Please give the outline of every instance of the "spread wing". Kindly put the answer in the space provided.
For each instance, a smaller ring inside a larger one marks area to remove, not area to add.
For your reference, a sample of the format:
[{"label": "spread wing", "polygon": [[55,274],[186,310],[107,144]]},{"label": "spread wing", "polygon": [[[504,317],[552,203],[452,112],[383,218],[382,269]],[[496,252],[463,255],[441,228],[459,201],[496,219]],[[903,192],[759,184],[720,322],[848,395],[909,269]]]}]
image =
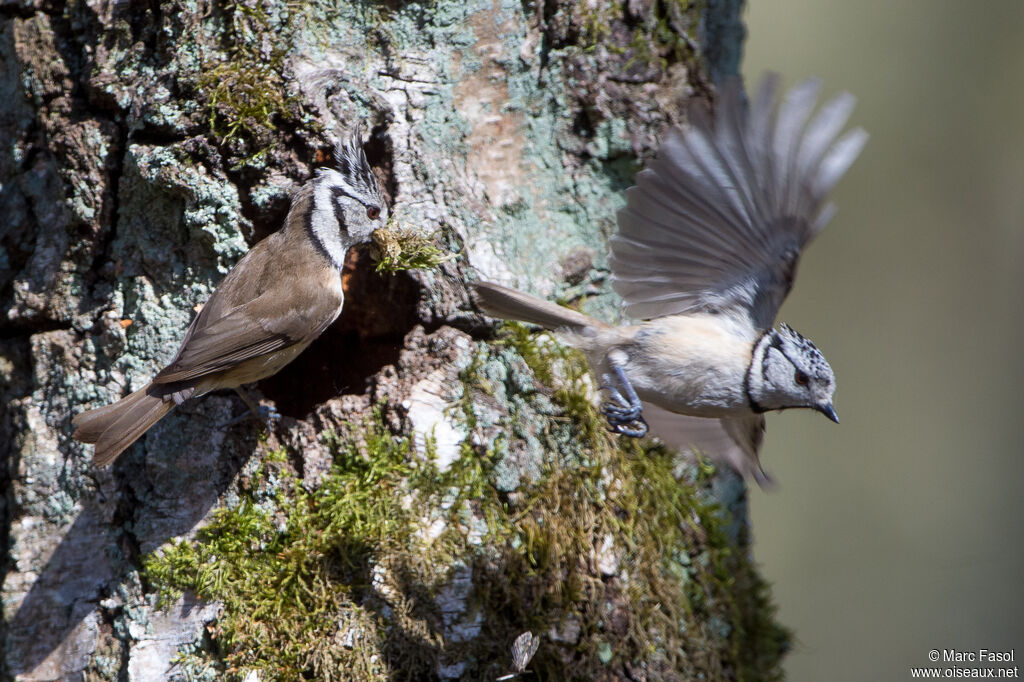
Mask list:
[{"label": "spread wing", "polygon": [[791,89],[775,112],[778,77],[765,77],[748,111],[738,78],[721,87],[715,117],[698,114],[686,130],[671,129],[659,150],[658,158],[637,175],[637,185],[627,190],[627,205],[618,214],[619,231],[611,240],[612,282],[632,318],[645,319],[689,312],[737,309],[747,313],[756,329],[769,328],[791,286],[800,252],[831,218],[833,207],[825,203],[826,196],[857,157],[868,136],[858,128],[836,139],[854,105],[853,96],[843,93],[823,106],[810,119],[821,84],[811,79]]},{"label": "spread wing", "polygon": [[696,450],[720,464],[726,464],[742,475],[754,478],[762,488],[769,486],[775,481],[761,467],[758,454],[763,438],[765,427],[765,416],[758,414],[735,418],[716,419],[687,416],[671,412],[648,402],[643,402],[643,414],[652,435],[657,437],[667,445],[692,454]]}]

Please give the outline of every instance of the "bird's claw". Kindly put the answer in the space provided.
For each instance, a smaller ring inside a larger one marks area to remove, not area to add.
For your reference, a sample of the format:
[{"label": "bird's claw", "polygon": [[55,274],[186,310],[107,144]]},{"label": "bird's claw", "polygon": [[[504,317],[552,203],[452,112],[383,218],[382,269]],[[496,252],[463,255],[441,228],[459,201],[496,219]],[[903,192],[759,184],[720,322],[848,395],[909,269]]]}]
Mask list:
[{"label": "bird's claw", "polygon": [[276,420],[281,418],[282,416],[273,405],[262,405],[261,403],[259,410],[260,417],[269,420]]},{"label": "bird's claw", "polygon": [[281,419],[281,414],[277,411],[275,407],[261,404],[259,407],[259,411],[258,418],[262,420],[265,426],[269,429],[274,421]]},{"label": "bird's claw", "polygon": [[614,424],[609,420],[609,429],[615,433],[634,438],[643,438],[648,432],[648,425],[641,415],[634,420],[628,423]]},{"label": "bird's claw", "polygon": [[608,423],[609,430],[615,433],[640,439],[648,433],[648,426],[642,415],[642,404],[636,396],[631,386],[625,384],[625,390],[631,399],[625,398],[620,391],[612,385],[612,377],[605,373],[602,377],[603,383],[600,388],[609,392],[609,399],[601,403],[600,410]]},{"label": "bird's claw", "polygon": [[265,428],[270,429],[274,421],[280,419],[282,415],[272,406],[264,405],[260,404],[255,412],[251,409],[236,417],[228,421],[218,425],[218,428],[224,429],[244,421],[251,419],[256,419],[260,420]]},{"label": "bird's claw", "polygon": [[640,405],[632,406],[626,404],[608,401],[601,403],[600,410],[607,421],[609,428],[612,432],[631,437],[640,438],[647,434],[648,426],[642,415],[642,409]]}]

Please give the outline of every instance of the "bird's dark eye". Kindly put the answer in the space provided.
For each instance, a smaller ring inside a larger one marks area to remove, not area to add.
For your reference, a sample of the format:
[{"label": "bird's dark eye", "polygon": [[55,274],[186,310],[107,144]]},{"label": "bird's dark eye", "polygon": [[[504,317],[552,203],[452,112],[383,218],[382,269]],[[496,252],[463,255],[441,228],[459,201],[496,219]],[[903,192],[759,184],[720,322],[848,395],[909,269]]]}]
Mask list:
[{"label": "bird's dark eye", "polygon": [[380,215],[380,209],[375,206],[367,207],[367,215],[369,219],[373,220],[377,220]]},{"label": "bird's dark eye", "polygon": [[800,370],[797,370],[794,379],[797,384],[801,386],[807,386],[809,382],[809,378],[807,374]]}]

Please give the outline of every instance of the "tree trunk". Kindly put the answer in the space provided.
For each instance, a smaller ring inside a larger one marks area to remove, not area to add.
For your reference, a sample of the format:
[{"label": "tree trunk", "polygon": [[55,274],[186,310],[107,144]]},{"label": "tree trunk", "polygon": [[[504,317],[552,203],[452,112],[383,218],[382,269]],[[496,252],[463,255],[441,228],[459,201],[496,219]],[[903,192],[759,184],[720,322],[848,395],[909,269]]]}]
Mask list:
[{"label": "tree trunk", "polygon": [[[578,355],[517,325],[496,326],[472,308],[466,281],[480,276],[573,302],[609,320],[620,314],[606,282],[605,244],[626,188],[667,124],[681,122],[686,100],[711,96],[711,79],[735,73],[743,35],[738,2],[425,2],[285,3],[195,0],[7,0],[0,4],[0,216],[0,405],[0,453],[7,474],[0,516],[5,545],[1,677],[27,679],[491,679],[516,671],[512,642],[525,631],[540,639],[523,679],[776,679],[787,641],[750,559],[742,482],[685,462],[655,445],[611,438],[593,407],[593,386]],[[350,254],[343,315],[303,356],[257,388],[285,416],[267,431],[251,422],[222,426],[246,408],[233,393],[213,394],[175,410],[109,468],[93,467],[90,448],[71,440],[71,416],[136,390],[173,356],[191,317],[246,248],[282,225],[291,192],[325,162],[338,131],[360,129],[400,224],[436,238],[454,257],[436,268],[377,275],[367,249]]]}]

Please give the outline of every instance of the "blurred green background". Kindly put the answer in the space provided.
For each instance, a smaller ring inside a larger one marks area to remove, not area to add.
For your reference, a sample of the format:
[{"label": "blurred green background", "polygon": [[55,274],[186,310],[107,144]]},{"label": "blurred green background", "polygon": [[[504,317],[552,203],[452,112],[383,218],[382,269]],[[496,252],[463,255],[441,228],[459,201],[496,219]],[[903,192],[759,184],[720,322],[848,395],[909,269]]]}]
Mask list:
[{"label": "blurred green background", "polygon": [[907,680],[910,666],[928,666],[929,649],[1016,649],[1017,664],[1024,668],[1024,514],[1019,507],[1024,467],[1024,1],[1008,0],[973,3],[945,1],[751,0],[745,16],[749,33],[743,67],[749,88],[767,70],[780,71],[787,86],[811,74],[824,78],[826,95],[847,89],[859,98],[852,120],[872,134],[868,146],[835,193],[839,214],[804,256],[797,284],[779,317],[816,341],[837,371],[839,427],[812,412],[770,415],[763,461],[781,484],[775,492],[751,491],[756,558],[773,584],[781,620],[796,631],[795,646],[786,663],[790,680]]}]

